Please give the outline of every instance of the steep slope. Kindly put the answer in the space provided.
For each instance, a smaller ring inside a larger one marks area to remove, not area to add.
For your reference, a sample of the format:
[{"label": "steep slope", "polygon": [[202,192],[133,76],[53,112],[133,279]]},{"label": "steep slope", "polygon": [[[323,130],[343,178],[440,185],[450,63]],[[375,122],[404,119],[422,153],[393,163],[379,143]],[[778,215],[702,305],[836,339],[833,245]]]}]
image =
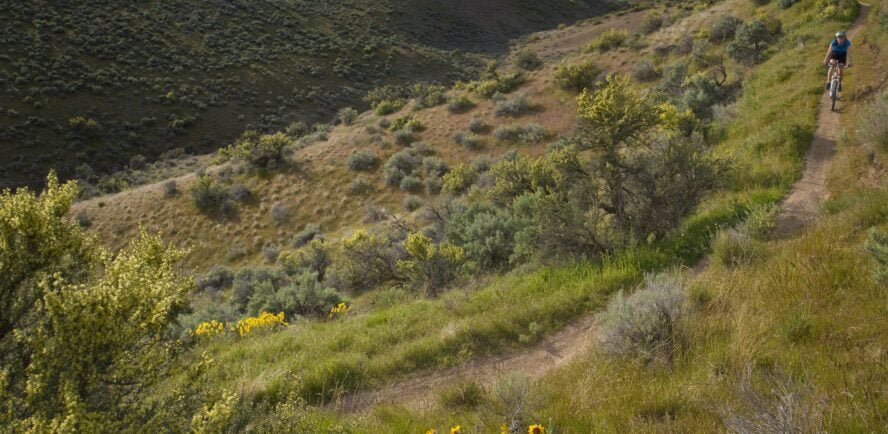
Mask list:
[{"label": "steep slope", "polygon": [[[63,178],[76,177],[91,181],[121,168],[145,164],[138,154],[152,161],[165,151],[181,147],[192,153],[211,151],[223,145],[245,129],[277,130],[298,119],[310,123],[329,120],[337,108],[348,105],[363,106],[361,99],[367,91],[380,84],[416,80],[449,82],[466,76],[480,64],[478,56],[450,49],[502,51],[507,39],[563,20],[572,21],[605,12],[614,7],[609,3],[578,4],[564,0],[548,5],[543,15],[532,1],[509,1],[461,4],[457,9],[438,2],[373,1],[240,0],[233,2],[202,2],[178,0],[145,3],[105,0],[68,2],[10,2],[0,12],[0,138],[0,188],[39,183],[49,169],[55,168]],[[504,19],[489,26],[475,18],[494,10]],[[101,188],[109,192],[119,187],[106,182]]]}]

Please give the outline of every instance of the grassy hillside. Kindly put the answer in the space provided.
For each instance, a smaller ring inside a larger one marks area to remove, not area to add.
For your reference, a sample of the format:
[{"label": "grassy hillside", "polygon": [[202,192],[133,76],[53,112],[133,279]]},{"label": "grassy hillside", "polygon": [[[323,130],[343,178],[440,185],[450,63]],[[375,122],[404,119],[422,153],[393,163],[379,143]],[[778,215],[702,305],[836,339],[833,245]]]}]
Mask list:
[{"label": "grassy hillside", "polygon": [[[171,267],[181,253],[152,238],[122,257],[133,269],[164,265],[164,277],[149,296],[176,302],[151,320],[149,352],[123,338],[113,340],[121,360],[154,358],[152,377],[118,386],[114,374],[132,374],[126,363],[110,363],[111,369],[56,369],[84,384],[42,382],[43,387],[26,389],[29,363],[0,372],[2,383],[54,399],[38,406],[5,387],[1,418],[21,426],[128,427],[158,431],[233,432],[422,432],[526,432],[532,423],[549,432],[877,431],[886,421],[885,325],[886,221],[885,67],[878,51],[888,36],[884,11],[874,6],[866,29],[855,38],[856,60],[865,64],[848,78],[841,108],[845,122],[822,219],[803,233],[774,233],[779,204],[802,173],[806,149],[814,137],[823,76],[819,62],[826,39],[823,28],[847,28],[859,10],[852,2],[729,0],[676,5],[614,15],[532,35],[515,44],[505,63],[451,87],[386,88],[375,94],[370,111],[340,110],[337,125],[266,135],[244,135],[209,164],[207,158],[187,161],[196,172],[75,204],[68,216],[115,251],[146,230],[183,249],[183,274],[195,273],[196,285],[177,278]],[[462,379],[459,368],[529,348],[580,319],[595,322],[588,351],[548,371]],[[36,335],[53,345],[40,353],[40,339],[26,341],[35,354],[64,354],[69,328],[91,345],[106,342],[54,316],[42,317],[36,312],[34,325],[53,320]],[[50,252],[80,243],[81,230],[63,228],[65,205],[38,206],[22,196],[13,203],[39,216],[37,223],[72,238]],[[50,298],[49,314],[67,313],[107,328],[102,296],[88,312]],[[112,290],[151,283],[148,276],[109,264]],[[348,398],[395,384],[386,402],[352,407]],[[419,390],[400,390],[397,383],[417,375],[440,379]],[[127,297],[110,297],[125,315],[138,318],[145,310]],[[112,390],[130,399],[110,403],[89,390]],[[54,265],[82,279],[63,253]],[[10,236],[8,243],[30,253],[30,245]],[[73,187],[45,199],[65,202]],[[140,320],[120,327],[135,337]],[[165,295],[163,285],[176,283],[176,298]],[[18,351],[25,341],[6,340],[0,343]],[[170,256],[142,264],[141,254]],[[460,17],[464,4],[447,12]],[[87,283],[81,294],[97,294]]]},{"label": "grassy hillside", "polygon": [[[49,169],[55,168],[63,178],[77,177],[94,183],[102,176],[130,166],[138,168],[172,149],[183,148],[190,153],[214,151],[248,128],[272,132],[298,120],[309,123],[329,121],[338,108],[348,105],[363,106],[362,97],[377,85],[422,80],[448,82],[467,77],[479,64],[479,57],[469,53],[502,51],[510,37],[601,14],[615,7],[610,3],[557,1],[542,9],[532,1],[502,1],[445,6],[441,2],[395,1],[366,2],[346,0],[330,2],[275,0],[268,1],[202,2],[179,0],[145,3],[115,1],[41,2],[16,2],[0,11],[0,153],[5,157],[0,169],[0,187],[38,184]],[[99,185],[102,191],[116,191],[122,182],[112,178]],[[491,10],[498,19],[479,21],[477,17],[488,16]]]}]

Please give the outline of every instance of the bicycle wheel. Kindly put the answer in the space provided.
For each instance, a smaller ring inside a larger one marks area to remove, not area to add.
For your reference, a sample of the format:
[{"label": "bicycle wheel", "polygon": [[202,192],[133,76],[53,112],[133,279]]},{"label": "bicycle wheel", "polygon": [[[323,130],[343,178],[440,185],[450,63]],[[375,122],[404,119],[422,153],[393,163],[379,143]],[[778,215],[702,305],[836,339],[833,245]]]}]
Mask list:
[{"label": "bicycle wheel", "polygon": [[830,90],[831,106],[831,111],[835,111],[835,105],[838,93],[838,80],[833,80],[831,84]]}]

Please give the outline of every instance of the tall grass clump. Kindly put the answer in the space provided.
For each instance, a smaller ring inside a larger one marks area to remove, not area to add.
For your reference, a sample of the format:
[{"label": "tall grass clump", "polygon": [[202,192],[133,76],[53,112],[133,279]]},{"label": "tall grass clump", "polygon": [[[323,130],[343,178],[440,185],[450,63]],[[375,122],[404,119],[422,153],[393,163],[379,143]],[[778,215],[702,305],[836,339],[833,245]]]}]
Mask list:
[{"label": "tall grass clump", "polygon": [[594,51],[605,52],[622,46],[629,40],[629,32],[625,29],[608,29],[592,41],[586,47],[587,51]]}]

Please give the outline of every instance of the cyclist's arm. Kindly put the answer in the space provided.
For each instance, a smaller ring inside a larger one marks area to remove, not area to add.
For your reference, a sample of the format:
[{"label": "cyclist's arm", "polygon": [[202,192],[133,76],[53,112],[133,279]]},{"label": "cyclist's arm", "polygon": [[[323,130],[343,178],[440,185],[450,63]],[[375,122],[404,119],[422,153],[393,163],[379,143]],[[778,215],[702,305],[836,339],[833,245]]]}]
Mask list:
[{"label": "cyclist's arm", "polygon": [[828,49],[823,63],[825,64],[828,63],[830,56],[832,52],[832,47],[830,44],[830,47]]}]

